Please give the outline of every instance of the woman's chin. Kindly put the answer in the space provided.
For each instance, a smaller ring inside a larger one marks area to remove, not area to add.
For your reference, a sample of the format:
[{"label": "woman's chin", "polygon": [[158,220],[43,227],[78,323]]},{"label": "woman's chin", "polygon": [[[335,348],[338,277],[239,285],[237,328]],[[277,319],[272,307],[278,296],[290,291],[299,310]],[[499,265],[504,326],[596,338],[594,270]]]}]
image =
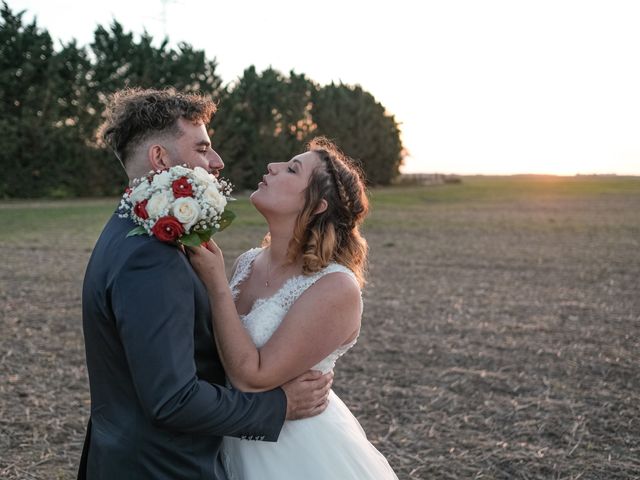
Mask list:
[{"label": "woman's chin", "polygon": [[249,201],[260,213],[263,202],[261,197],[262,197],[260,190],[255,190],[249,197]]}]

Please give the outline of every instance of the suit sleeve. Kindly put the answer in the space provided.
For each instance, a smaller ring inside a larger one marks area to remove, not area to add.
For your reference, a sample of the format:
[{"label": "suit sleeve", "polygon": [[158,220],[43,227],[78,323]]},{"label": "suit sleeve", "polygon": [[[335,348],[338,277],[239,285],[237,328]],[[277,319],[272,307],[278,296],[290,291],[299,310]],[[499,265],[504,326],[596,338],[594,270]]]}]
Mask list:
[{"label": "suit sleeve", "polygon": [[135,250],[112,282],[111,301],[118,330],[137,395],[146,415],[158,426],[176,431],[223,436],[251,436],[269,441],[276,441],[285,419],[286,397],[281,389],[255,394],[245,393],[210,384],[197,378],[194,357],[194,325],[195,313],[193,280],[181,253],[171,246],[157,242],[146,242]]}]

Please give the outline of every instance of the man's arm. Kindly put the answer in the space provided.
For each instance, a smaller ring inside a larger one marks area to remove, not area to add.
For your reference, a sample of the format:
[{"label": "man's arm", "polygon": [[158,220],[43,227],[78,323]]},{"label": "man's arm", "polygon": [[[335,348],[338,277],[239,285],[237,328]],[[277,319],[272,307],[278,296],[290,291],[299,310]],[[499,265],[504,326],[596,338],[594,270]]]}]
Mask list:
[{"label": "man's arm", "polygon": [[276,441],[285,418],[287,403],[284,391],[277,389],[260,394],[249,394],[210,384],[197,378],[194,357],[194,327],[195,309],[192,277],[180,253],[174,247],[158,242],[146,242],[133,252],[125,266],[115,277],[111,285],[111,301],[118,330],[138,397],[144,411],[155,424],[164,428],[193,433],[236,436],[248,435],[263,436],[265,440]]}]

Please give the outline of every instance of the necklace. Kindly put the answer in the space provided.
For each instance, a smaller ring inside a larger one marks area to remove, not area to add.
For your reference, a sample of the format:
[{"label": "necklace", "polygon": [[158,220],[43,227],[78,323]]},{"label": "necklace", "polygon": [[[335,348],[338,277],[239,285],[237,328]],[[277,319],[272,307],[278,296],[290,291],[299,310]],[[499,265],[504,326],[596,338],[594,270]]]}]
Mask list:
[{"label": "necklace", "polygon": [[269,282],[271,281],[271,258],[268,254],[267,256],[267,279],[264,283],[264,286],[267,287],[269,286]]},{"label": "necklace", "polygon": [[[271,260],[270,256],[268,256],[267,261],[267,277],[265,283],[265,287],[269,287],[269,286],[271,279]],[[279,266],[274,270],[277,270],[283,266],[284,264]]]},{"label": "necklace", "polygon": [[267,275],[265,283],[265,287],[267,287],[269,286],[270,276],[270,258],[268,255],[267,262]]}]

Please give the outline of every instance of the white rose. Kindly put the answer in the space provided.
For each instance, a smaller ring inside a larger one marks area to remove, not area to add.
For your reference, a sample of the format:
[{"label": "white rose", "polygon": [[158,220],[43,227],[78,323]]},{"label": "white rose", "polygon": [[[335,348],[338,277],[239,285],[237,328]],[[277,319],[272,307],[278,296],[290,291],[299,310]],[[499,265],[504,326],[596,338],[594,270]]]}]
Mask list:
[{"label": "white rose", "polygon": [[203,200],[208,204],[219,214],[223,212],[225,207],[227,203],[226,199],[223,194],[220,193],[216,187],[210,186],[203,193]]},{"label": "white rose", "polygon": [[152,188],[157,189],[164,189],[169,188],[172,182],[170,173],[167,171],[162,171],[161,173],[154,175],[152,183]]},{"label": "white rose", "polygon": [[190,197],[183,197],[176,200],[173,205],[172,212],[174,217],[184,225],[186,231],[189,231],[194,224],[200,219],[200,207],[197,202],[197,201]]},{"label": "white rose", "polygon": [[148,197],[150,193],[150,186],[149,181],[145,179],[134,188],[131,193],[130,196],[131,201],[134,205],[142,201]]},{"label": "white rose", "polygon": [[215,177],[202,167],[195,167],[193,171],[194,176],[200,183],[204,183],[205,185],[209,185],[214,183]]},{"label": "white rose", "polygon": [[170,203],[173,199],[173,194],[167,191],[159,192],[152,195],[147,204],[146,210],[150,217],[155,218],[162,216],[164,212],[169,208]]}]

